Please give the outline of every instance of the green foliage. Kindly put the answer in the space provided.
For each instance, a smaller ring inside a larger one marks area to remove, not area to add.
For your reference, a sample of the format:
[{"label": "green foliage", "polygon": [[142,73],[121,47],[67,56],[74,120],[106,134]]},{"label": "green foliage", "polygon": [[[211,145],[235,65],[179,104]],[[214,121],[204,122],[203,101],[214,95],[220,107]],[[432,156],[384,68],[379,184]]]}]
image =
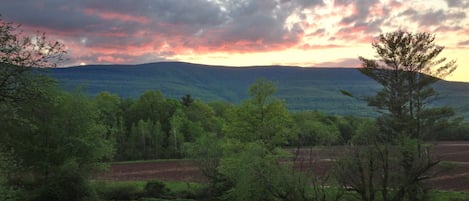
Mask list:
[{"label": "green foliage", "polygon": [[223,144],[222,140],[218,139],[215,134],[207,134],[200,137],[193,143],[188,146],[188,156],[198,161],[198,164],[202,171],[204,175],[208,178],[210,182],[217,182],[220,176],[218,170],[220,164],[220,160],[223,155]]},{"label": "green foliage", "polygon": [[61,201],[65,200],[72,201],[78,201],[97,200],[97,196],[84,177],[75,171],[67,169],[62,171],[61,173],[50,178],[50,182],[40,185],[37,190],[33,191],[29,196],[30,196],[29,200],[38,201]]},{"label": "green foliage", "polygon": [[158,158],[164,156],[165,152],[163,146],[163,141],[165,137],[159,122],[155,123],[148,121],[141,120],[137,122],[137,124],[133,125],[130,131],[129,136],[124,143],[127,147],[127,151],[126,154],[128,154],[127,158],[132,159],[149,159]]},{"label": "green foliage", "polygon": [[190,106],[194,101],[194,98],[193,100],[190,94],[187,94],[185,95],[181,98],[181,102],[183,106],[184,105],[186,107]]},{"label": "green foliage", "polygon": [[451,120],[447,126],[439,131],[436,137],[435,135],[436,140],[469,140],[469,124],[461,118],[456,118],[452,120]]},{"label": "green foliage", "polygon": [[78,94],[69,94],[58,91],[53,88],[49,88],[43,97],[32,100],[16,112],[27,124],[21,127],[16,124],[9,124],[1,144],[7,150],[12,150],[13,164],[19,164],[21,168],[8,168],[9,181],[16,181],[12,184],[21,186],[26,184],[30,186],[27,191],[36,192],[31,194],[31,200],[73,200],[72,196],[80,200],[92,197],[93,193],[87,186],[86,181],[93,172],[100,169],[99,162],[112,157],[113,151],[112,142],[105,139],[105,128],[97,123],[97,115],[95,107],[85,96]]},{"label": "green foliage", "polygon": [[439,107],[428,108],[428,103],[438,93],[430,86],[439,80],[429,75],[443,76],[452,72],[456,68],[454,60],[445,64],[446,59],[437,59],[437,57],[444,48],[434,44],[434,36],[427,33],[420,33],[414,34],[400,31],[380,35],[372,45],[378,55],[378,60],[372,60],[359,57],[363,64],[362,73],[378,82],[383,88],[374,96],[367,98],[368,104],[384,112],[375,122],[365,122],[358,126],[358,133],[351,140],[361,146],[351,148],[345,152],[344,157],[338,160],[336,173],[339,183],[357,193],[359,199],[365,201],[384,200],[382,201],[429,200],[429,188],[422,182],[431,177],[431,170],[440,162],[432,154],[429,146],[424,144],[422,140],[433,139],[437,132],[449,125],[449,119],[454,113],[449,107]]},{"label": "green foliage", "polygon": [[[179,158],[184,157],[186,145],[195,142],[196,139],[208,133],[216,133],[221,135],[224,121],[221,117],[217,117],[213,109],[208,105],[196,100],[185,106],[178,101],[173,99],[165,99],[161,93],[157,91],[150,91],[143,94],[137,101],[128,100],[122,104],[118,111],[123,111],[121,116],[114,118],[125,124],[117,123],[118,130],[116,140],[118,151],[115,159],[122,160],[136,160],[149,159],[172,158]],[[119,112],[115,114],[119,115]]]},{"label": "green foliage", "polygon": [[223,140],[218,140],[215,135],[198,139],[197,144],[204,145],[213,144],[203,149],[197,149],[197,155],[205,165],[205,171],[211,180],[208,191],[212,196],[224,200],[308,200],[306,191],[307,181],[302,175],[292,173],[292,167],[279,162],[290,155],[279,147],[285,145],[295,137],[292,130],[293,122],[283,103],[272,96],[275,91],[274,83],[263,80],[259,80],[250,87],[251,98],[243,102],[240,106],[228,109],[226,133]]},{"label": "green foliage", "polygon": [[229,200],[273,200],[285,198],[292,200],[300,200],[302,195],[301,192],[305,186],[304,183],[297,183],[299,178],[291,174],[291,170],[285,166],[279,164],[279,160],[284,155],[279,153],[270,151],[265,145],[253,142],[249,143],[233,144],[229,146],[241,146],[237,148],[230,147],[231,150],[241,150],[238,152],[229,154],[223,158],[221,162],[220,173],[224,175],[234,183],[232,189],[228,190],[224,197]]},{"label": "green foliage", "polygon": [[228,117],[230,124],[227,125],[227,137],[239,140],[244,143],[250,142],[259,141],[269,146],[273,147],[287,144],[288,140],[293,138],[291,130],[292,124],[292,119],[289,113],[286,109],[283,101],[274,99],[272,95],[276,91],[273,83],[261,79],[252,85],[250,89],[251,98],[243,102],[238,108],[234,108],[231,111],[231,116]]},{"label": "green foliage", "polygon": [[112,141],[117,151],[121,151],[123,149],[115,145],[120,142],[125,134],[123,118],[123,112],[121,106],[121,100],[119,96],[111,94],[108,92],[102,92],[95,97],[93,101],[98,112],[98,117],[97,119],[98,123],[104,125],[106,129],[106,134],[105,139]]},{"label": "green foliage", "polygon": [[150,197],[159,198],[167,196],[169,192],[169,190],[165,185],[163,182],[155,180],[147,182],[147,183],[144,188],[144,193],[145,197]]},{"label": "green foliage", "polygon": [[200,197],[200,192],[204,186],[203,184],[180,182],[144,181],[96,181],[91,185],[96,189],[96,193],[100,200],[174,200],[192,200],[191,198]]},{"label": "green foliage", "polygon": [[9,154],[3,150],[2,151],[4,152],[0,152],[0,200],[9,201],[16,201],[25,200],[25,193],[23,189],[21,189],[21,186],[14,185],[10,185],[8,184],[8,180],[12,177],[11,172],[10,170],[19,168],[19,167],[12,158],[11,154]]},{"label": "green foliage", "polygon": [[356,134],[352,138],[351,142],[354,144],[359,145],[367,145],[372,144],[375,142],[383,141],[381,139],[383,138],[380,133],[377,125],[375,120],[369,119],[368,119],[359,123],[357,127]]},{"label": "green foliage", "polygon": [[295,131],[298,132],[298,143],[303,146],[312,145],[327,145],[338,144],[341,137],[341,133],[337,119],[332,117],[333,116],[328,116],[323,113],[315,112],[301,112],[299,113],[294,113],[293,117],[295,124]]},{"label": "green foliage", "polygon": [[401,31],[391,32],[392,33],[381,34],[377,40],[372,45],[378,55],[378,60],[368,59],[360,57],[364,67],[360,69],[363,74],[378,82],[384,88],[375,95],[367,98],[369,105],[377,108],[385,112],[379,119],[380,128],[386,135],[388,141],[403,134],[422,139],[428,139],[436,129],[455,113],[448,107],[435,108],[427,108],[429,101],[438,94],[430,85],[440,80],[433,76],[443,77],[454,71],[456,67],[454,60],[446,63],[446,58],[438,58],[444,47],[436,45],[434,42],[435,37],[428,33],[417,33],[415,34]]},{"label": "green foliage", "polygon": [[130,184],[131,185],[123,185],[101,186],[97,188],[97,193],[101,200],[135,200],[141,197],[142,197],[143,191],[134,185]]}]

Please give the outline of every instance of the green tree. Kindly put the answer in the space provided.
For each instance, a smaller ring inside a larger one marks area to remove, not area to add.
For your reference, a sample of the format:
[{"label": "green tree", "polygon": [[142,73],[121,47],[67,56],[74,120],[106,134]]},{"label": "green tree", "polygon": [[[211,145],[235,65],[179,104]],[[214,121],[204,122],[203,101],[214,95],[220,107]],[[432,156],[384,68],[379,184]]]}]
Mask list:
[{"label": "green tree", "polygon": [[239,107],[233,109],[229,118],[230,124],[227,125],[227,133],[228,137],[244,142],[250,142],[259,141],[273,148],[277,146],[287,144],[289,140],[293,138],[293,132],[291,132],[292,122],[292,118],[287,110],[283,101],[274,98],[273,95],[275,93],[276,89],[273,83],[262,79],[260,79],[249,88],[250,99],[243,101]]},{"label": "green tree", "polygon": [[161,92],[157,91],[147,91],[141,95],[137,101],[131,106],[133,123],[137,123],[140,120],[150,120],[155,122],[158,121],[162,122],[169,117],[164,114],[164,109],[166,105],[166,100]]},{"label": "green tree", "polygon": [[275,87],[273,83],[262,79],[257,81],[249,88],[250,99],[243,102],[240,106],[232,108],[229,113],[227,120],[227,132],[221,146],[223,154],[218,163],[210,163],[217,165],[218,174],[216,178],[220,181],[221,185],[225,190],[222,197],[229,200],[305,200],[308,196],[305,192],[307,181],[303,176],[294,172],[291,166],[281,163],[280,160],[286,158],[290,155],[280,147],[287,144],[293,138],[292,125],[292,119],[283,102],[272,97],[275,92]]},{"label": "green tree", "polygon": [[191,96],[190,94],[187,94],[182,97],[181,98],[181,104],[186,107],[190,106],[194,101],[194,100]]},{"label": "green tree", "polygon": [[[222,123],[219,117],[217,117],[213,108],[206,104],[201,102],[202,101],[195,101],[189,106],[185,108],[185,113],[187,117],[188,121],[194,124],[200,125],[200,126],[204,133],[221,133],[222,131]],[[198,137],[197,134],[193,134],[190,138],[192,138],[189,142]]]},{"label": "green tree", "polygon": [[293,114],[293,118],[295,123],[295,131],[299,133],[295,136],[298,136],[298,142],[301,142],[301,146],[310,145],[330,145],[339,143],[340,137],[340,131],[337,122],[326,115],[318,112],[301,112]]},{"label": "green tree", "polygon": [[373,79],[383,86],[382,90],[378,92],[376,96],[368,97],[368,104],[384,111],[384,115],[379,120],[379,125],[384,125],[380,128],[391,138],[404,133],[415,138],[422,139],[429,136],[430,132],[434,130],[433,123],[437,122],[452,115],[452,111],[447,108],[435,108],[427,109],[426,106],[438,93],[430,86],[439,80],[437,77],[441,78],[453,72],[456,68],[455,61],[449,61],[448,63],[446,58],[439,58],[438,55],[443,51],[444,47],[434,44],[435,36],[428,33],[418,33],[414,34],[408,32],[398,31],[379,35],[378,40],[371,44],[377,53],[378,59],[367,59],[360,56],[363,66],[360,71],[367,76]]},{"label": "green tree", "polygon": [[98,121],[103,125],[105,125],[106,129],[106,138],[115,138],[118,132],[122,132],[121,130],[123,122],[122,121],[123,112],[119,106],[121,103],[120,97],[116,95],[111,94],[108,92],[100,92],[94,99],[94,103],[98,111]]},{"label": "green tree", "polygon": [[456,67],[454,61],[446,62],[446,58],[437,58],[444,48],[435,44],[433,35],[426,33],[420,33],[416,34],[400,31],[380,35],[377,41],[371,43],[379,58],[375,60],[359,57],[363,64],[362,73],[373,79],[384,87],[374,96],[368,98],[368,104],[382,110],[383,114],[377,120],[377,130],[375,125],[366,122],[360,126],[360,135],[354,138],[366,146],[352,147],[346,152],[345,157],[338,161],[337,172],[339,182],[357,193],[361,200],[368,201],[381,200],[385,201],[422,200],[428,200],[428,189],[422,181],[431,177],[431,169],[438,164],[439,160],[432,156],[432,151],[423,141],[433,135],[437,128],[445,125],[448,119],[452,114],[452,110],[446,107],[438,108],[428,108],[429,101],[438,93],[430,86],[439,80],[436,77],[442,77],[452,72]]},{"label": "green tree", "polygon": [[182,145],[184,142],[184,132],[182,131],[184,124],[187,120],[187,118],[184,113],[180,110],[177,110],[171,118],[170,121],[171,129],[168,136],[168,148],[172,154],[170,155],[173,157],[181,157],[183,153],[183,149]]},{"label": "green tree", "polygon": [[88,196],[92,198],[93,194],[87,183],[92,173],[98,170],[100,161],[111,158],[113,154],[112,142],[106,140],[105,127],[97,123],[97,111],[93,104],[84,96],[79,94],[73,95],[49,88],[46,95],[39,99],[32,100],[27,104],[23,105],[17,112],[29,126],[20,127],[16,124],[11,124],[1,141],[1,147],[6,150],[10,150],[14,157],[14,164],[21,164],[18,168],[9,170],[9,180],[18,186],[29,185],[34,188],[27,189],[32,200],[81,200]]},{"label": "green tree", "polygon": [[50,80],[44,79],[36,74],[32,73],[33,67],[54,67],[56,63],[61,61],[65,52],[63,44],[47,40],[45,34],[38,34],[35,36],[24,36],[19,28],[19,25],[15,25],[9,22],[6,22],[0,19],[0,103],[11,102],[16,102],[27,99],[33,98],[37,96],[36,86],[49,83]]},{"label": "green tree", "polygon": [[162,130],[160,122],[152,122],[148,120],[141,120],[132,126],[132,127],[126,142],[127,149],[125,153],[125,159],[130,160],[139,160],[156,159],[165,157],[167,153],[164,149],[164,141],[166,138],[166,134]]}]

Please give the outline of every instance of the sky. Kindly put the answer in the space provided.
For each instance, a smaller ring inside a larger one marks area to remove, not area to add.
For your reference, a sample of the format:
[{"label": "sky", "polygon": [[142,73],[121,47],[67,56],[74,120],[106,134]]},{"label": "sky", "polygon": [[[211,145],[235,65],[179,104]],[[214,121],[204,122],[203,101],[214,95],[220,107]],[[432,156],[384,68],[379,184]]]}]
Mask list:
[{"label": "sky", "polygon": [[446,47],[441,56],[456,60],[458,68],[447,80],[469,82],[469,0],[1,0],[0,5],[0,13],[3,20],[19,24],[26,35],[44,31],[49,39],[60,41],[66,45],[68,59],[59,66],[71,66],[91,64],[137,64],[164,61],[178,61],[214,65],[236,66],[277,65],[312,67],[360,67],[359,56],[374,58],[375,54],[370,44],[381,33],[402,30],[412,32],[427,32],[435,34],[435,43]]}]

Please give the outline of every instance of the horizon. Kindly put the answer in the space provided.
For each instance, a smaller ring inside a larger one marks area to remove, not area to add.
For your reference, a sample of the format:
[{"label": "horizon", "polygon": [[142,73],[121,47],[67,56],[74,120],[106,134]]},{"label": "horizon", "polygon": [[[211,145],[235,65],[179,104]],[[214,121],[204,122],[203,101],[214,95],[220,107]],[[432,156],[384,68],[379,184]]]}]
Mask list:
[{"label": "horizon", "polygon": [[65,2],[52,0],[26,0],[22,1],[0,1],[0,12],[2,20],[21,25],[20,29],[26,34],[44,32],[50,40],[56,40],[66,44],[68,61],[58,64],[62,67],[86,65],[133,65],[158,62],[182,62],[206,65],[238,67],[255,66],[294,66],[306,68],[328,68],[332,67],[349,68],[360,68],[359,56],[373,58],[374,53],[371,43],[379,34],[399,30],[414,32],[428,32],[436,35],[435,43],[446,47],[441,56],[457,62],[458,68],[453,74],[443,79],[450,81],[469,82],[469,0],[435,0],[431,1],[417,0],[402,1],[398,0],[314,0],[310,1],[294,0],[287,1],[273,0],[196,0],[192,1],[176,0],[169,1],[159,0],[126,1],[122,0],[80,1]]},{"label": "horizon", "polygon": [[[306,69],[323,69],[321,70],[328,69],[354,69],[359,70],[357,69],[361,67],[347,67],[333,66],[325,67],[321,66],[307,67],[297,66],[275,65],[266,65],[244,66],[234,66],[218,65],[202,64],[189,62],[177,61],[159,61],[155,62],[152,62],[136,64],[91,64],[81,65],[69,66],[55,67],[58,68],[70,68],[93,67],[114,67],[118,68],[120,66],[132,67],[136,67],[142,65],[154,64],[165,63],[178,63],[194,65],[198,65],[209,68],[224,68],[228,69],[231,68],[235,69],[240,68],[283,68]],[[449,82],[460,83],[465,83],[469,84],[469,81],[457,81],[441,79],[441,80]]]}]

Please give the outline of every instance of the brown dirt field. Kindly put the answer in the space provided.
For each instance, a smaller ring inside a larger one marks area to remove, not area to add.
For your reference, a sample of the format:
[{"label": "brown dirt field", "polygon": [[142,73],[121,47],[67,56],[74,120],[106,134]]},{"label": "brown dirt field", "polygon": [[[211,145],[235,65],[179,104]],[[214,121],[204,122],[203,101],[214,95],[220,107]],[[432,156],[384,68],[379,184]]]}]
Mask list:
[{"label": "brown dirt field", "polygon": [[157,179],[167,181],[176,181],[199,182],[204,181],[204,177],[202,173],[199,169],[195,162],[191,161],[177,160],[171,161],[153,162],[141,162],[122,164],[112,164],[110,167],[108,172],[98,176],[98,179],[106,180],[119,181],[147,180]]},{"label": "brown dirt field", "polygon": [[[156,179],[169,181],[202,182],[206,180],[195,162],[186,160],[169,160],[171,161],[153,162],[145,162],[122,164],[112,164],[108,172],[97,176],[98,179],[118,181],[139,180],[149,180]],[[435,152],[439,160],[451,163],[450,168],[440,173],[429,181],[432,186],[440,190],[463,191],[469,192],[469,142],[455,141],[457,142],[440,142],[435,145]],[[330,149],[316,148],[299,150],[297,160],[294,167],[299,170],[312,170],[314,174],[322,174],[332,167],[334,159],[344,150],[341,146]],[[295,154],[294,150],[291,151]]]}]

